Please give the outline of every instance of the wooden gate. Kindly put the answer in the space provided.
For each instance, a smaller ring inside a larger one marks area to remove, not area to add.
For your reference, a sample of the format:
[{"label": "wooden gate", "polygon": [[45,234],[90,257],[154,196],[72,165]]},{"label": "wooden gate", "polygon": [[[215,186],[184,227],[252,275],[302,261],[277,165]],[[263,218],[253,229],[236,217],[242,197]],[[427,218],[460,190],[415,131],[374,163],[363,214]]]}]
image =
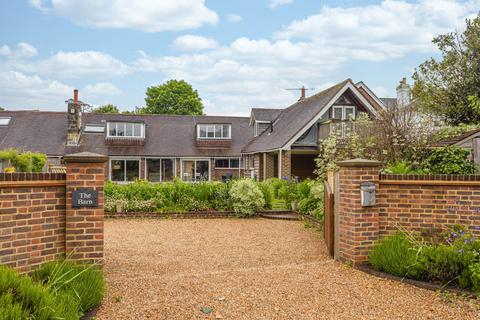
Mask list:
[{"label": "wooden gate", "polygon": [[325,181],[324,188],[324,229],[323,227],[324,233],[324,239],[329,253],[332,257],[334,254],[334,194],[328,181]]}]

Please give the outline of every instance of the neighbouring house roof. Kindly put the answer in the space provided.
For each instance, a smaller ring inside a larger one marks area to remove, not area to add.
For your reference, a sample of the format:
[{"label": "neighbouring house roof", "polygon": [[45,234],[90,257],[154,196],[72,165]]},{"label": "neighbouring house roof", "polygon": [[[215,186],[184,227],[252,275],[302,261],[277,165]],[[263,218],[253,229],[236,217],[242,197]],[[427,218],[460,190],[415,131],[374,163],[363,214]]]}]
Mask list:
[{"label": "neighbouring house roof", "polygon": [[[112,156],[153,156],[192,157],[239,156],[243,147],[253,138],[253,131],[249,126],[249,117],[200,116],[152,115],[132,115],[89,113],[82,113],[82,125],[89,124],[100,124],[110,121],[139,121],[145,123],[146,133],[144,145],[128,146],[109,145],[105,143],[105,133],[82,133],[80,147],[66,147],[67,125],[67,112],[17,111],[4,111],[1,116],[13,117],[9,127],[0,127],[0,150],[8,148],[17,148],[45,153],[52,156],[61,156],[68,153],[87,151]],[[214,148],[210,149],[200,148],[196,146],[196,126],[200,123],[227,123],[232,125],[232,140],[231,147],[226,149]]]},{"label": "neighbouring house roof", "polygon": [[350,78],[327,89],[295,103],[289,107],[283,110],[277,118],[274,125],[273,131],[267,130],[249,142],[243,150],[244,153],[252,153],[279,149],[283,147],[296,135],[331,102],[334,97],[349,83],[353,84]]},{"label": "neighbouring house roof", "polygon": [[474,129],[476,130],[471,130],[467,132],[438,141],[430,145],[433,147],[441,147],[455,145],[461,144],[463,142],[474,138],[480,136],[480,129]]},{"label": "neighbouring house roof", "polygon": [[395,98],[379,98],[384,104],[387,108],[395,107],[397,104],[397,99]]},{"label": "neighbouring house roof", "polygon": [[283,110],[284,109],[272,108],[252,108],[251,113],[251,114],[256,121],[268,121],[268,122],[276,120],[277,118]]}]

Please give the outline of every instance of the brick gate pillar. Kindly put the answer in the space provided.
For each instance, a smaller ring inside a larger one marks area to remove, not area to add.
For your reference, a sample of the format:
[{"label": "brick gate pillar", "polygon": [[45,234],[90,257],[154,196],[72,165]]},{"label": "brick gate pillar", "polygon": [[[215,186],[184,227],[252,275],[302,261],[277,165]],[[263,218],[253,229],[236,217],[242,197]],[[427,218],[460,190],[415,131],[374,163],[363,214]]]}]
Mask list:
[{"label": "brick gate pillar", "polygon": [[[82,152],[74,154],[65,155],[64,159],[66,163],[66,221],[65,248],[66,254],[70,259],[87,263],[97,262],[103,258],[104,204],[104,194],[105,164],[107,157],[102,155],[86,152]],[[98,202],[90,202],[91,198],[83,201],[84,205],[79,205],[73,206],[73,195],[78,196],[78,192],[83,190],[90,192],[93,196],[98,195]]]},{"label": "brick gate pillar", "polygon": [[338,181],[338,186],[336,189],[339,195],[335,197],[336,217],[336,231],[337,251],[335,257],[340,261],[353,263],[353,265],[357,265],[367,261],[369,252],[378,238],[379,230],[379,212],[378,207],[362,207],[361,203],[360,188],[361,184],[365,182],[374,182],[378,194],[380,169],[381,163],[377,161],[361,159],[353,159],[339,162]]}]

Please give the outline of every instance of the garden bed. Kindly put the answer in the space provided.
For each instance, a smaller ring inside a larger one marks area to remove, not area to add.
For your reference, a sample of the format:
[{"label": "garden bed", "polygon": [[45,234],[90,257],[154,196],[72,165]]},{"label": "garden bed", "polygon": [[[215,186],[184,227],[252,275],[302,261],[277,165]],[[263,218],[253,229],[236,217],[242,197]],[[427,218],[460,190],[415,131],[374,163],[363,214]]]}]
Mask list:
[{"label": "garden bed", "polygon": [[203,219],[226,218],[232,218],[237,217],[236,213],[232,211],[199,211],[195,212],[167,212],[163,213],[157,212],[130,212],[110,213],[106,212],[104,217],[113,219],[120,218],[145,218],[168,219]]},{"label": "garden bed", "polygon": [[464,290],[458,288],[427,282],[405,278],[399,277],[391,274],[378,271],[373,269],[368,264],[364,264],[356,267],[358,269],[364,272],[377,277],[385,279],[392,280],[409,284],[417,287],[434,291],[446,291],[454,293],[461,296],[466,296],[479,299],[480,295],[470,291]]}]

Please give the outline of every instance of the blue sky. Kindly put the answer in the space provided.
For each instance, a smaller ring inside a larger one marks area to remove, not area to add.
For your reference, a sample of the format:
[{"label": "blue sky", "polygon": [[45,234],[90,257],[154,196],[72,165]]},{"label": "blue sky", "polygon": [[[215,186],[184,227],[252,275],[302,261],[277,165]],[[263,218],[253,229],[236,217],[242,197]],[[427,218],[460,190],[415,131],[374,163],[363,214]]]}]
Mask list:
[{"label": "blue sky", "polygon": [[247,115],[251,107],[285,107],[298,99],[298,93],[284,89],[305,85],[318,91],[346,78],[364,82],[380,96],[395,97],[395,86],[402,77],[410,77],[414,68],[427,58],[438,54],[430,41],[435,35],[463,28],[465,18],[474,16],[480,8],[480,0],[364,1],[264,0],[165,0],[159,1],[137,0],[47,0],[13,1],[2,0],[0,4],[0,105],[9,109],[63,110],[73,88],[79,88],[81,100],[94,105],[113,103],[125,111],[143,105],[146,87],[172,79],[184,79],[193,85],[203,99],[206,114]]}]

